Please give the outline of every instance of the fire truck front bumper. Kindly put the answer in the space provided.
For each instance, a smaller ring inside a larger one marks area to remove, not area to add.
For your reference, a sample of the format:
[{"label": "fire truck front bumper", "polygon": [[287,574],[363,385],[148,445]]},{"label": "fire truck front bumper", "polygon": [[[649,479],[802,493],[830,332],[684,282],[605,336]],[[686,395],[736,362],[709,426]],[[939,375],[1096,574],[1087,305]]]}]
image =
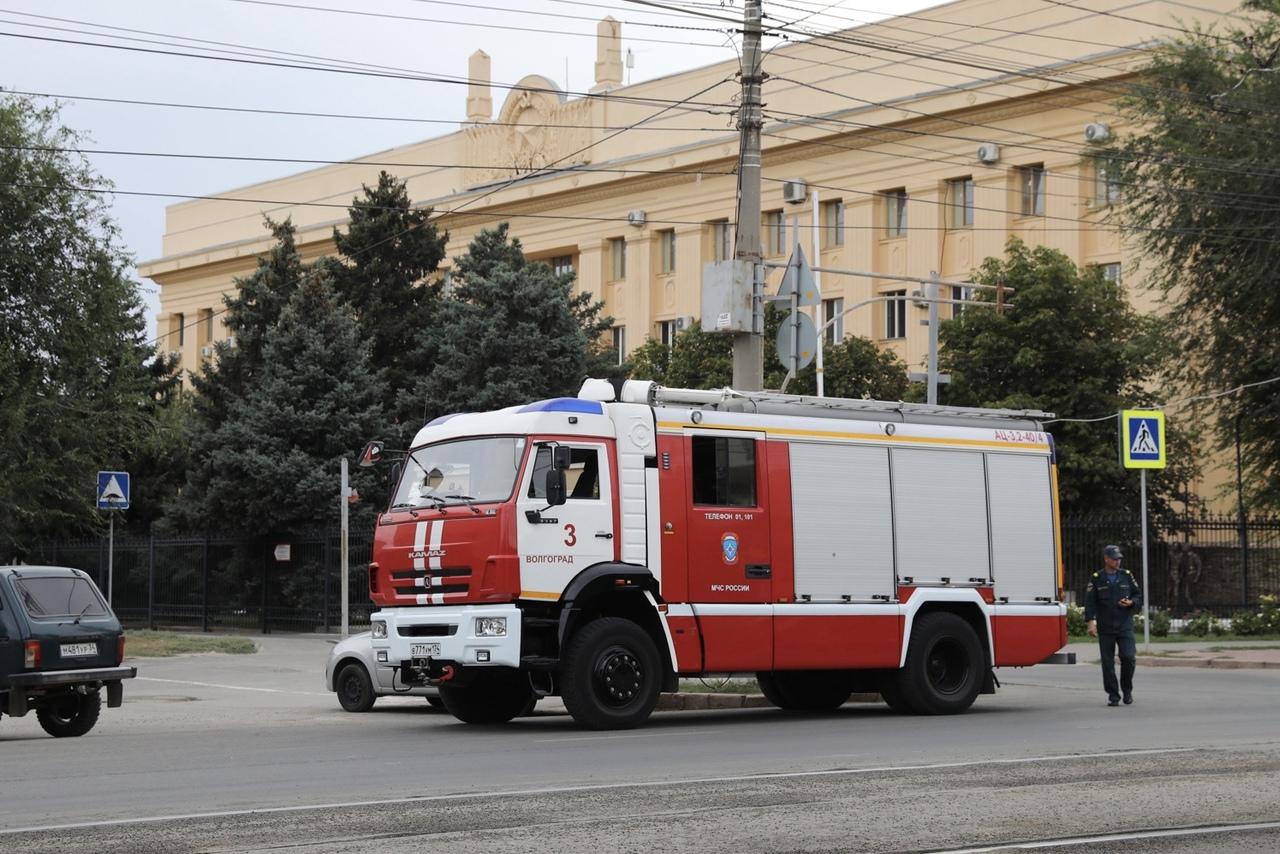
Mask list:
[{"label": "fire truck front bumper", "polygon": [[445,680],[456,667],[519,667],[521,646],[521,611],[513,605],[484,605],[480,606],[397,608],[376,611],[371,618],[373,629],[371,642],[376,660],[425,676],[430,681]]}]

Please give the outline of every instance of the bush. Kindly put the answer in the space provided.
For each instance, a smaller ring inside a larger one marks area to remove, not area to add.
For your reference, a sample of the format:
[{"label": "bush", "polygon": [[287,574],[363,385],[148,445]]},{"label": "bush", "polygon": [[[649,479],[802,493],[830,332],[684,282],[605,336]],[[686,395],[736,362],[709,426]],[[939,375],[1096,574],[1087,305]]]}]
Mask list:
[{"label": "bush", "polygon": [[1183,629],[1183,633],[1195,637],[1205,637],[1211,634],[1223,634],[1223,628],[1217,619],[1210,612],[1202,612],[1187,622]]},{"label": "bush", "polygon": [[[1160,608],[1153,608],[1150,613],[1151,617],[1151,635],[1158,637],[1167,637],[1171,628],[1171,618],[1169,612]],[[1143,616],[1140,612],[1135,614],[1134,621],[1135,632],[1139,633],[1143,632],[1144,620]]]},{"label": "bush", "polygon": [[1262,613],[1255,611],[1241,611],[1234,614],[1231,619],[1231,629],[1234,634],[1241,636],[1248,636],[1264,634],[1267,630],[1265,626]]},{"label": "bush", "polygon": [[1259,610],[1258,615],[1261,622],[1261,631],[1265,633],[1280,633],[1280,596],[1274,595],[1259,595]]},{"label": "bush", "polygon": [[1084,608],[1078,605],[1072,604],[1067,605],[1067,627],[1069,636],[1083,636],[1087,635],[1087,623],[1084,616]]}]

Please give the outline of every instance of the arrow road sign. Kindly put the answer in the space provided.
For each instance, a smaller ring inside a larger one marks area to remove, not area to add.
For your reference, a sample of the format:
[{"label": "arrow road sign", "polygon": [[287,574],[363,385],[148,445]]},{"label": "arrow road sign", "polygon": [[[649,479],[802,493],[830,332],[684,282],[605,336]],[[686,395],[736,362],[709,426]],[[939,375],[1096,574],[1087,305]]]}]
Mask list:
[{"label": "arrow road sign", "polygon": [[1163,412],[1152,410],[1123,410],[1120,416],[1120,439],[1123,465],[1127,468],[1142,468],[1159,469],[1167,466],[1164,416]]},{"label": "arrow road sign", "polygon": [[98,471],[97,476],[96,505],[98,509],[112,509],[119,510],[128,509],[130,505],[130,475],[126,472]]}]

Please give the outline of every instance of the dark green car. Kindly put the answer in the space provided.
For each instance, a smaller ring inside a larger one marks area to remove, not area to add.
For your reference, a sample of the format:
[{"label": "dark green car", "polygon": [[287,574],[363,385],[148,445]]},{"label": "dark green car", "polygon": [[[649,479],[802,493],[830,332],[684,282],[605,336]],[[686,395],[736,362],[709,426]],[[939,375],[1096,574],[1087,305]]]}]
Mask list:
[{"label": "dark green car", "polygon": [[122,680],[136,676],[136,668],[122,666],[125,638],[120,624],[90,577],[80,570],[60,567],[26,566],[0,566],[0,713],[20,717],[34,710],[43,729],[55,737],[81,736],[91,730],[99,717],[104,689],[108,707],[120,707],[123,695]]}]

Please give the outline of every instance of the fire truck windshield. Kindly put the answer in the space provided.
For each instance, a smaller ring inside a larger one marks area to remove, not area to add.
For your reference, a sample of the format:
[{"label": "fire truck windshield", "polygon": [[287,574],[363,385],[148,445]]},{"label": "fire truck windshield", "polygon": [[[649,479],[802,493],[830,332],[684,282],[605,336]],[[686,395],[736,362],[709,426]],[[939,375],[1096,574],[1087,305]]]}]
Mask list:
[{"label": "fire truck windshield", "polygon": [[511,496],[524,452],[526,440],[520,437],[488,437],[444,442],[419,448],[410,453],[393,502],[392,507],[407,509],[458,503],[477,503],[505,501]]}]

